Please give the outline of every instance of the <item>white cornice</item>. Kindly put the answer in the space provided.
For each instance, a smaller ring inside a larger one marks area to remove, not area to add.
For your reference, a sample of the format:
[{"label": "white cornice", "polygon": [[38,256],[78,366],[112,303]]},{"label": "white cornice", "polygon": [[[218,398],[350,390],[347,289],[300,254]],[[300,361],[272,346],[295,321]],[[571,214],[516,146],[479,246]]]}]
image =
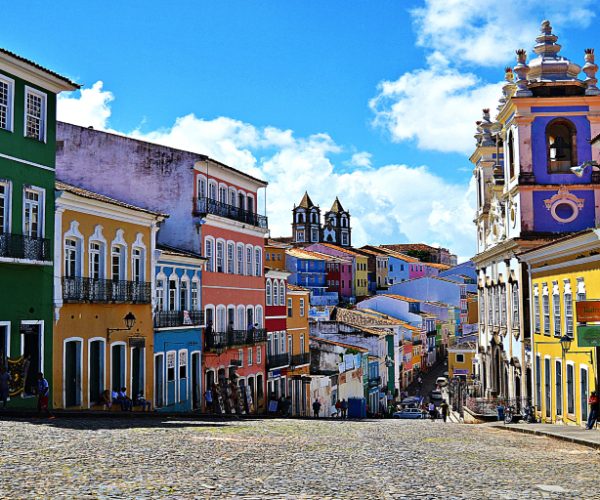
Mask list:
[{"label": "white cornice", "polygon": [[0,52],[0,70],[5,71],[13,75],[37,86],[57,94],[63,91],[70,91],[77,90],[77,87],[69,84],[63,80],[41,69],[37,68],[31,64],[2,52]]},{"label": "white cornice", "polygon": [[[546,245],[542,247],[525,253],[519,256],[519,259],[532,265],[538,264],[550,259],[557,259],[563,257],[575,256],[584,252],[596,249],[600,249],[600,234],[598,229],[588,231],[589,232]],[[577,262],[580,263],[586,259],[578,259]],[[551,266],[542,268],[546,269]]]}]

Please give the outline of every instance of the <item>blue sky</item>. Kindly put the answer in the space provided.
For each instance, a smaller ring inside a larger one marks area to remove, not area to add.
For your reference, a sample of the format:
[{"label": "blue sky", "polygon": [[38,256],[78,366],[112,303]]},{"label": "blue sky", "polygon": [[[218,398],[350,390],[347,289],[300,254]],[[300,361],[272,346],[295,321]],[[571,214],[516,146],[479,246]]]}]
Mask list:
[{"label": "blue sky", "polygon": [[63,98],[61,118],[206,153],[239,168],[269,179],[269,214],[274,235],[288,234],[290,202],[308,188],[312,198],[328,208],[336,193],[354,216],[355,243],[385,243],[417,239],[450,247],[464,257],[474,252],[469,154],[474,123],[482,106],[495,107],[505,64],[514,65],[514,49],[522,46],[531,51],[539,24],[546,16],[552,21],[567,56],[582,64],[584,48],[598,40],[593,34],[594,2],[585,0],[573,2],[532,0],[499,2],[467,0],[260,1],[164,2],[146,0],[125,2],[51,2],[5,3],[0,45],[82,82],[89,93]]}]

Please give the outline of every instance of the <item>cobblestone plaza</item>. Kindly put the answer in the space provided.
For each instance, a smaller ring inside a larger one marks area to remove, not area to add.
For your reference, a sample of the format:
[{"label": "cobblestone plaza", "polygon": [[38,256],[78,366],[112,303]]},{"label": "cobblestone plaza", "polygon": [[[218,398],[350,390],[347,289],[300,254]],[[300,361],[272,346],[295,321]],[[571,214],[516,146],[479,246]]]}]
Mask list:
[{"label": "cobblestone plaza", "polygon": [[0,421],[1,456],[0,498],[22,499],[31,498],[289,498],[300,499],[345,498],[528,498],[600,498],[597,482],[600,454],[594,450],[546,438],[507,432],[485,426],[473,426],[427,421],[350,421],[270,420],[217,421],[161,419],[82,419]]}]

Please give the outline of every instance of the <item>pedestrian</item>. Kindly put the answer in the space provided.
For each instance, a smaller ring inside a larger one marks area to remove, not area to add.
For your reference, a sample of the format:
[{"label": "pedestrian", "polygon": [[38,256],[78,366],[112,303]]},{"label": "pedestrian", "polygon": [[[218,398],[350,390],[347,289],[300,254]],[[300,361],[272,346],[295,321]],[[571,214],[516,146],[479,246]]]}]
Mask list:
[{"label": "pedestrian", "polygon": [[428,406],[428,411],[431,419],[434,420],[435,420],[437,411],[436,410],[435,404],[432,402],[430,402]]},{"label": "pedestrian", "polygon": [[0,400],[3,404],[3,408],[6,408],[7,401],[9,394],[9,389],[10,375],[7,370],[5,366],[0,366]]},{"label": "pedestrian", "polygon": [[45,411],[46,415],[50,417],[49,406],[49,386],[48,381],[44,378],[44,374],[40,371],[38,374],[38,385],[37,390],[38,394],[37,407],[38,413]]},{"label": "pedestrian", "polygon": [[449,407],[448,403],[445,400],[441,403],[440,407],[442,415],[443,420],[444,424],[447,420],[449,412]]},{"label": "pedestrian", "polygon": [[348,402],[344,399],[343,398],[341,404],[342,418],[346,420],[347,416]]},{"label": "pedestrian", "polygon": [[505,408],[504,404],[501,402],[499,402],[497,406],[497,419],[498,421],[502,421],[504,420]]},{"label": "pedestrian", "polygon": [[318,418],[319,416],[321,405],[321,404],[318,399],[315,399],[315,400],[312,405],[313,410],[314,418]]},{"label": "pedestrian", "polygon": [[133,409],[133,401],[127,396],[127,392],[126,387],[121,387],[120,391],[118,393],[117,401],[120,403],[122,412],[123,411],[132,411]]},{"label": "pedestrian", "polygon": [[213,396],[211,388],[209,387],[205,392],[204,396],[205,402],[205,408],[208,413],[213,413]]},{"label": "pedestrian", "polygon": [[600,401],[596,392],[597,391],[593,391],[588,399],[588,403],[590,407],[590,411],[589,413],[588,420],[586,428],[589,430],[592,430],[596,424],[600,408]]},{"label": "pedestrian", "polygon": [[341,401],[339,400],[337,400],[335,404],[336,413],[336,417],[341,418]]},{"label": "pedestrian", "polygon": [[204,335],[206,339],[206,344],[207,348],[210,348],[214,346],[214,342],[213,329],[213,324],[212,320],[209,320],[206,326]]}]

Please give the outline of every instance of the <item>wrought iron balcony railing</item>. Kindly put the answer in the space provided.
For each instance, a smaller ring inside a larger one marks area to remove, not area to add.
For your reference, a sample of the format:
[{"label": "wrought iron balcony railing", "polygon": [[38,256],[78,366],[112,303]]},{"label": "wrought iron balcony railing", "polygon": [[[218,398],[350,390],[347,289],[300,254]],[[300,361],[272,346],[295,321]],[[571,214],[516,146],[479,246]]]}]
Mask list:
[{"label": "wrought iron balcony railing", "polygon": [[289,354],[285,353],[283,354],[269,354],[267,357],[267,368],[270,369],[284,367],[290,365],[290,358]]},{"label": "wrought iron balcony railing", "polygon": [[246,345],[251,345],[262,342],[265,342],[267,337],[265,329],[254,329],[252,330],[232,330],[225,332],[210,332],[204,334],[205,340],[205,348],[208,350],[216,350],[225,349],[232,347]]},{"label": "wrought iron balcony railing", "polygon": [[214,200],[210,198],[203,197],[196,200],[196,214],[201,215],[210,214],[219,216],[245,223],[265,229],[268,228],[268,221],[267,217],[241,208]]},{"label": "wrought iron balcony railing", "polygon": [[48,239],[9,233],[2,233],[0,236],[0,257],[23,259],[38,261],[51,261],[50,250],[50,240]]},{"label": "wrought iron balcony railing", "polygon": [[290,366],[299,366],[303,365],[310,364],[310,353],[302,353],[300,354],[296,354],[291,356],[290,362]]},{"label": "wrought iron balcony railing", "polygon": [[80,277],[62,277],[63,301],[68,302],[92,302],[101,303],[118,302],[141,303],[151,303],[151,283],[147,282],[139,282],[123,280],[111,280],[95,279]]},{"label": "wrought iron balcony railing", "polygon": [[195,326],[204,324],[204,311],[182,311],[172,310],[170,311],[156,311],[154,318],[154,327],[157,328],[175,327],[186,326]]}]

